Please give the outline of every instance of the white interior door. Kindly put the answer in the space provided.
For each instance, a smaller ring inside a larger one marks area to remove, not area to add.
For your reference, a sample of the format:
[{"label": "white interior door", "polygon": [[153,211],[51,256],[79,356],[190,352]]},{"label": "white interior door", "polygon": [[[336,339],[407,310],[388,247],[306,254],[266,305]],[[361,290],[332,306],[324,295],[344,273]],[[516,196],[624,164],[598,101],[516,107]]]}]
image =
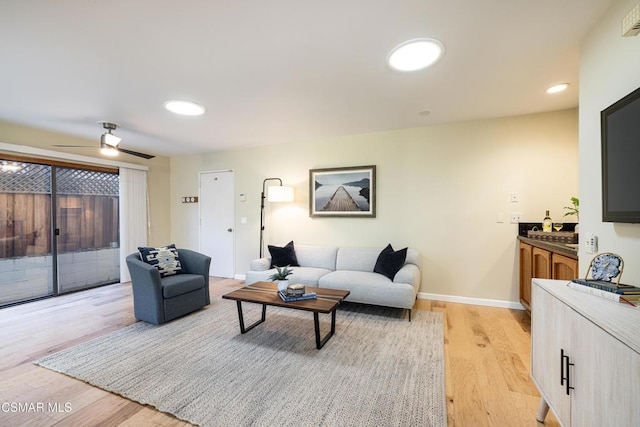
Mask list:
[{"label": "white interior door", "polygon": [[234,171],[228,171],[200,172],[199,212],[200,220],[200,252],[212,257],[210,273],[211,276],[232,278],[234,274],[234,189]]}]

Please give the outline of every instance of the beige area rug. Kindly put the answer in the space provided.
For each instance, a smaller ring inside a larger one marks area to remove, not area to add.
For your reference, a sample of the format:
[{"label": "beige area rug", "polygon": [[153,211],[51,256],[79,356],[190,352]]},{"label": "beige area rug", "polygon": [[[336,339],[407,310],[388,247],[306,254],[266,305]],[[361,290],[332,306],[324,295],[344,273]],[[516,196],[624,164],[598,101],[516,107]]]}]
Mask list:
[{"label": "beige area rug", "polygon": [[[161,326],[141,322],[40,359],[34,362],[44,367],[65,374],[201,426],[445,426],[447,422],[444,377],[443,321],[441,313],[414,310],[411,323],[403,317],[401,310],[345,303],[337,312],[336,333],[321,350],[316,350],[312,313],[267,306],[267,321],[242,336],[239,331],[236,302],[217,298],[205,309]],[[260,317],[260,305],[243,303],[247,325]],[[330,315],[320,315],[323,334],[329,329]]]}]

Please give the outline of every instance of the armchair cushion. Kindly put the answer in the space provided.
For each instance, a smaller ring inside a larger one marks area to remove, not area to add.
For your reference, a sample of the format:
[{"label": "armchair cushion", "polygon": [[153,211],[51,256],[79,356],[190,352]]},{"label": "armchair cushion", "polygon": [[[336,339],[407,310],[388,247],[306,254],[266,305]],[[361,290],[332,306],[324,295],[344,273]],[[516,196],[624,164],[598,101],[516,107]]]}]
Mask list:
[{"label": "armchair cushion", "polygon": [[190,292],[205,287],[204,278],[200,275],[194,274],[182,274],[178,276],[169,276],[162,279],[162,289],[164,299],[170,298]]},{"label": "armchair cushion", "polygon": [[179,257],[175,244],[171,244],[166,246],[158,248],[150,247],[138,247],[141,260],[153,266],[159,270],[161,277],[164,277],[182,273],[181,263]]}]

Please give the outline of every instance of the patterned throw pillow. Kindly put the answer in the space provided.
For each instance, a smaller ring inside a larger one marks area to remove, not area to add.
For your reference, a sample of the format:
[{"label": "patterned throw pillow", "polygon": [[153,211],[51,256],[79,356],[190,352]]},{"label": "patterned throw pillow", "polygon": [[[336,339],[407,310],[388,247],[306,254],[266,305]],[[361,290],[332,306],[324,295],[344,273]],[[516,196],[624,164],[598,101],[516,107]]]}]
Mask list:
[{"label": "patterned throw pillow", "polygon": [[171,244],[166,246],[158,248],[150,247],[138,247],[141,259],[145,262],[155,267],[159,270],[161,277],[178,274],[182,273],[181,264],[175,244]]}]

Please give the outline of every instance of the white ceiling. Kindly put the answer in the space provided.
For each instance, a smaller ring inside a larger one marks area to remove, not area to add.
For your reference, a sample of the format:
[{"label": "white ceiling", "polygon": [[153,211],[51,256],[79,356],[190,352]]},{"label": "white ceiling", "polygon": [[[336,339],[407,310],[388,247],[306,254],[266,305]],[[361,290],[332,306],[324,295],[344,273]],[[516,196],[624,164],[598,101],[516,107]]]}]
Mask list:
[{"label": "white ceiling", "polygon": [[[313,2],[302,0],[111,0],[0,0],[0,119],[100,141],[100,120],[117,122],[122,147],[162,155],[191,154],[259,145],[293,142],[458,121],[558,110],[577,106],[579,43],[614,0],[330,0]],[[439,38],[445,44],[445,56],[432,68],[412,73],[398,73],[385,66],[386,54],[400,42],[419,37]],[[208,111],[201,117],[180,117],[163,110],[163,102],[170,99],[188,99],[204,105]],[[545,93],[546,87],[559,82],[571,82],[570,90],[553,96]],[[431,112],[426,116],[417,114],[425,109]]]}]

